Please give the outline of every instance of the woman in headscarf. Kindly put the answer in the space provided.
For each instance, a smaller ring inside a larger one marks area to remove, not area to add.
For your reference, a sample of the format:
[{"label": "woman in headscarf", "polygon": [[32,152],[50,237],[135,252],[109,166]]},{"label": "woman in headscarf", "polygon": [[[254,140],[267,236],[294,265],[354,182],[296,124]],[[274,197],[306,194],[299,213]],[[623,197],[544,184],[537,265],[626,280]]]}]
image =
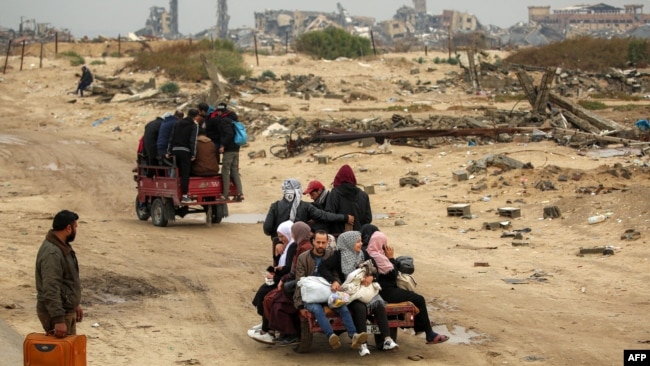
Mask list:
[{"label": "woman in headscarf", "polygon": [[[296,262],[299,255],[312,249],[311,236],[311,231],[309,226],[305,223],[299,221],[292,225],[290,230],[293,241],[297,247],[296,252],[291,263],[291,270],[278,281],[277,290],[269,293],[264,299],[264,305],[267,316],[269,320],[269,328],[280,332],[281,337],[276,340],[282,345],[293,344],[299,336],[299,329],[300,321],[298,315],[298,311],[294,305],[292,292],[291,294],[284,291],[283,285],[287,282],[291,281],[295,279]],[[284,264],[289,266],[289,263]]]},{"label": "woman in headscarf", "polygon": [[362,249],[367,250],[368,245],[371,237],[376,231],[379,231],[378,227],[372,224],[367,224],[362,226],[360,231],[362,238]]},{"label": "woman in headscarf", "polygon": [[[321,263],[318,269],[321,276],[331,283],[331,287],[332,291],[341,291],[341,285],[350,273],[354,271],[361,263],[371,258],[362,248],[361,234],[357,231],[349,231],[341,234],[337,240],[337,250],[327,259]],[[389,350],[395,349],[399,347],[390,336],[390,329],[388,323],[384,301],[378,297],[379,302],[374,300],[367,305],[357,300],[351,302],[348,306],[354,320],[358,333],[365,331],[367,316],[369,311],[374,315],[384,340],[383,345],[376,345],[378,349]],[[359,355],[364,356],[371,354],[370,353],[365,342],[359,349]],[[363,280],[368,282],[366,285],[373,281],[373,276],[368,276]]]},{"label": "woman in headscarf", "polygon": [[[341,167],[336,175],[333,183],[334,187],[329,194],[325,209],[326,211],[340,213],[353,216],[354,220],[351,229],[359,231],[363,225],[368,224],[372,222],[372,212],[368,195],[362,190],[358,188],[356,178],[350,166],[346,164]],[[330,224],[330,232],[335,235],[339,234],[347,230],[344,222]]]},{"label": "woman in headscarf", "polygon": [[262,316],[262,323],[261,328],[249,331],[249,336],[261,342],[265,343],[274,344],[276,340],[267,332],[270,330],[268,318],[264,314],[264,299],[273,289],[277,288],[282,277],[290,271],[292,262],[297,250],[297,246],[292,238],[291,229],[294,223],[288,220],[277,226],[277,235],[280,242],[284,245],[284,249],[272,266],[268,268],[265,279],[265,283],[261,285],[253,299],[252,304],[256,307],[258,315]]},{"label": "woman in headscarf", "polygon": [[304,222],[315,221],[324,221],[330,223],[339,223],[342,225],[347,222],[353,222],[354,218],[341,213],[331,213],[335,211],[324,211],[317,208],[310,203],[301,200],[302,194],[302,190],[300,182],[295,179],[285,179],[282,185],[283,198],[271,204],[264,222],[263,227],[264,233],[270,236],[274,244],[277,244],[276,229],[281,222],[288,220],[295,222],[300,221]]},{"label": "woman in headscarf", "polygon": [[377,265],[378,273],[378,281],[381,287],[380,296],[389,303],[396,303],[408,301],[412,302],[419,310],[414,319],[414,330],[416,335],[423,332],[425,333],[427,344],[436,344],[444,342],[448,340],[448,336],[437,333],[432,329],[425,300],[423,296],[411,291],[405,290],[398,287],[396,282],[397,276],[396,262],[394,258],[394,248],[388,245],[386,236],[384,233],[377,231],[372,236],[369,241],[367,252]]}]

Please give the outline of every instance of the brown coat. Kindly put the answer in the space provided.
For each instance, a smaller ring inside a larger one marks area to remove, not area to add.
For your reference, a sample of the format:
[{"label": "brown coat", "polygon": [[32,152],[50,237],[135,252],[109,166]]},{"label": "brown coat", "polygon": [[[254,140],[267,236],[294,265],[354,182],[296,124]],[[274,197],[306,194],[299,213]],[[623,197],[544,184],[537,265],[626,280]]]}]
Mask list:
[{"label": "brown coat", "polygon": [[219,172],[218,153],[215,145],[209,137],[201,135],[197,137],[196,158],[192,163],[192,168],[191,173],[195,176],[216,176]]}]

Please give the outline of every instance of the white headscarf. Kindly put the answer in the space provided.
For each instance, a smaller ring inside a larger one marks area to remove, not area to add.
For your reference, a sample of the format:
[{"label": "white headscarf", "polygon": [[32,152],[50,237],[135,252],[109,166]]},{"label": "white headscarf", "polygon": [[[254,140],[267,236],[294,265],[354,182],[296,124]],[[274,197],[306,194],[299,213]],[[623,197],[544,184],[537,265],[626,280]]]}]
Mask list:
[{"label": "white headscarf", "polygon": [[283,197],[285,200],[292,204],[289,220],[293,222],[295,221],[297,209],[301,201],[302,193],[301,185],[299,181],[295,179],[291,178],[289,179],[285,179],[283,183],[282,182]]},{"label": "white headscarf", "polygon": [[291,245],[294,242],[292,237],[291,230],[293,225],[293,221],[287,220],[279,225],[277,231],[289,239],[289,243],[286,244],[283,252],[278,262],[278,266],[282,266],[282,267],[286,265],[286,259],[288,250]]}]

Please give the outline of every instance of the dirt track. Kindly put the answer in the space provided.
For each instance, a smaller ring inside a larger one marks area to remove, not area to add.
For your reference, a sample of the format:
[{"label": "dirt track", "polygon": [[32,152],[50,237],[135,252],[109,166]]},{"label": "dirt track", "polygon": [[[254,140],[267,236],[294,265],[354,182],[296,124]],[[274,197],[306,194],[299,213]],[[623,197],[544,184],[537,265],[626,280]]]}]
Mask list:
[{"label": "dirt track", "polygon": [[[7,73],[0,81],[0,158],[2,162],[0,185],[0,265],[5,272],[0,283],[0,316],[22,335],[40,329],[35,313],[33,259],[55,212],[66,207],[79,213],[82,219],[75,245],[80,259],[86,317],[78,329],[89,336],[88,356],[90,365],[138,365],[329,364],[354,362],[361,365],[410,364],[409,355],[421,354],[427,363],[445,365],[620,365],[624,349],[645,349],[650,341],[647,324],[650,293],[648,267],[648,197],[650,193],[647,168],[633,167],[633,156],[594,160],[551,142],[476,146],[450,144],[429,150],[391,146],[392,154],[371,155],[359,154],[320,166],[308,154],[285,160],[275,158],[249,159],[245,153],[267,148],[278,141],[259,137],[242,151],[242,171],[247,201],[229,206],[231,214],[264,214],[272,201],[279,198],[282,179],[295,176],[305,185],[314,177],[329,183],[341,164],[351,164],[361,185],[374,184],[377,192],[371,198],[374,213],[389,216],[374,222],[387,234],[397,253],[414,255],[419,292],[426,297],[436,327],[453,337],[444,345],[426,346],[423,339],[404,333],[398,334],[399,353],[380,353],[373,348],[371,357],[362,358],[346,347],[332,352],[321,335],[308,355],[262,345],[246,337],[246,329],[260,321],[250,302],[269,260],[268,241],[258,224],[223,223],[209,228],[197,217],[187,217],[161,229],[137,220],[134,213],[135,186],[131,174],[138,139],[146,122],[165,112],[137,104],[99,105],[90,97],[69,104],[77,70],[58,60],[46,62],[46,68]],[[262,58],[263,65],[255,68],[255,75],[269,69],[278,74],[323,74],[332,85],[345,78],[354,85],[370,85],[383,101],[393,94],[392,79],[410,77],[408,64],[401,68],[373,60],[361,68],[356,62],[328,63],[304,59],[290,63],[284,57]],[[466,182],[453,182],[451,173],[487,153],[499,152],[533,165],[535,170],[480,176]],[[524,239],[530,246],[516,247],[498,231],[481,230],[483,222],[503,220],[495,214],[498,207],[521,207],[522,217],[512,221],[513,229],[531,228]],[[446,206],[460,202],[470,203],[477,219],[467,220],[446,216]],[[610,244],[616,247],[614,256],[575,256],[579,248]],[[260,99],[294,105],[294,115],[304,103],[282,94],[280,84],[274,94]],[[426,184],[416,188],[400,187],[396,182],[412,169]],[[351,144],[326,147],[324,153],[332,156],[366,150]],[[616,188],[610,194],[576,194],[577,188],[601,185]],[[556,205],[562,210],[562,219],[541,220],[543,207]],[[331,101],[311,99],[309,115],[319,116]],[[632,171],[631,180],[607,173],[618,162]],[[629,227],[641,231],[641,240],[621,242],[620,235]],[[532,187],[539,179],[551,179],[558,190],[543,192]],[[587,225],[588,216],[611,211],[612,217],[599,225]],[[463,93],[434,96],[448,106]],[[487,188],[479,192],[471,191],[471,185],[484,178]],[[559,174],[571,175],[582,172],[580,180],[558,181]],[[120,65],[117,60],[94,71],[108,73]],[[113,118],[94,128],[92,122],[108,115]],[[503,279],[527,280],[527,284],[507,284]],[[397,218],[406,220],[407,226],[394,226]],[[488,262],[490,267],[473,267],[474,262]]]}]

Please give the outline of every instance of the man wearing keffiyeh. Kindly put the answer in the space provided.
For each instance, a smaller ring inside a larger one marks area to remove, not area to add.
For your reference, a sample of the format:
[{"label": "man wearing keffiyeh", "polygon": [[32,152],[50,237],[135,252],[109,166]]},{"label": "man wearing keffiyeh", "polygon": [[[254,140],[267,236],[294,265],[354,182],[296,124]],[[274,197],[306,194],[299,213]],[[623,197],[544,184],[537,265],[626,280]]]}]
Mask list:
[{"label": "man wearing keffiyeh", "polygon": [[280,223],[289,220],[294,222],[301,221],[305,222],[316,221],[322,221],[330,223],[354,223],[354,216],[328,212],[319,209],[307,202],[302,201],[302,190],[300,182],[296,179],[290,178],[283,181],[282,186],[283,198],[271,204],[265,220],[263,226],[264,233],[272,238],[273,242],[276,242],[276,229]]}]

